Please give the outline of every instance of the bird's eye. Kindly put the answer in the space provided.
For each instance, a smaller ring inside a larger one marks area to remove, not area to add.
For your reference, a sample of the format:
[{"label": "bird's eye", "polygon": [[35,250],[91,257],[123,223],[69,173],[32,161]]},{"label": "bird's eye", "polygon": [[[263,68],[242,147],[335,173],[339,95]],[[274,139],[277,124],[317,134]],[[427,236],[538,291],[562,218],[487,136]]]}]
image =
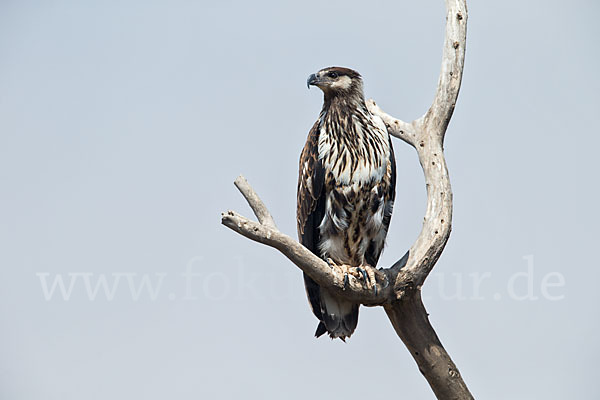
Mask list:
[{"label": "bird's eye", "polygon": [[327,74],[328,76],[329,77],[334,79],[338,77],[338,73],[333,71],[332,71]]}]

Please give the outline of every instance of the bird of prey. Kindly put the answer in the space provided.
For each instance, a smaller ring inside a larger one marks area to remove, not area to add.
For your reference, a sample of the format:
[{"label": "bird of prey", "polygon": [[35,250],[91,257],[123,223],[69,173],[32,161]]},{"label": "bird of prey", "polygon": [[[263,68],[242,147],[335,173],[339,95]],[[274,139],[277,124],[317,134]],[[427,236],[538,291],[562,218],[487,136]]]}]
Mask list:
[{"label": "bird of prey", "polygon": [[[377,290],[374,278],[370,278],[362,267],[368,265],[375,268],[383,248],[391,218],[395,194],[396,169],[391,139],[381,118],[370,113],[364,100],[362,79],[360,74],[353,70],[341,67],[328,67],[310,75],[306,86],[316,86],[324,92],[324,103],[318,119],[310,131],[300,158],[297,200],[297,225],[300,242],[313,253],[342,270],[364,280],[370,289]],[[344,340],[352,334],[357,326],[359,305],[336,297],[304,273],[305,288],[313,313],[320,320],[314,336],[319,337],[327,332],[330,337]]]}]

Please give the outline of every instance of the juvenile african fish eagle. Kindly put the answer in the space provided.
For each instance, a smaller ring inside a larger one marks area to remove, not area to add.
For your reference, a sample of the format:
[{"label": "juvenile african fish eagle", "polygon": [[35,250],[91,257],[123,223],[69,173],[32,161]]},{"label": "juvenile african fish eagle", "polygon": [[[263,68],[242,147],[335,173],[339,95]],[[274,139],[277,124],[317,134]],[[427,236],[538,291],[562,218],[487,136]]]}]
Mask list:
[{"label": "juvenile african fish eagle", "polygon": [[[306,85],[319,87],[324,92],[324,104],[318,119],[310,131],[300,158],[297,200],[297,225],[300,242],[311,251],[332,265],[340,266],[345,272],[363,279],[376,291],[375,281],[368,276],[362,266],[368,265],[375,267],[383,249],[391,218],[395,194],[396,169],[391,139],[381,118],[370,113],[364,101],[362,78],[355,70],[339,67],[329,67],[309,76]],[[320,320],[315,334],[316,338],[327,332],[331,337],[344,340],[352,334],[357,326],[359,305],[337,297],[317,284],[313,279],[304,273],[305,288],[313,313]]]}]

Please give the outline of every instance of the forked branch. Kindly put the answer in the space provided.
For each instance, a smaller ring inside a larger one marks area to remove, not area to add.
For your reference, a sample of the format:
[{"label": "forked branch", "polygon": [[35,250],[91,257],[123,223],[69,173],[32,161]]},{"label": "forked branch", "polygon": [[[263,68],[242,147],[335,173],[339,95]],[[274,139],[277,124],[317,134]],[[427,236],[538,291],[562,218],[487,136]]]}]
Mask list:
[{"label": "forked branch", "polygon": [[371,99],[368,103],[369,110],[383,119],[390,134],[403,140],[416,149],[424,174],[427,191],[427,207],[422,229],[417,239],[408,252],[390,268],[370,271],[375,275],[379,290],[375,292],[353,277],[345,286],[343,274],[315,255],[296,241],[278,230],[267,208],[243,177],[236,179],[235,184],[249,203],[259,222],[252,221],[232,211],[222,214],[222,224],[253,240],[276,248],[320,285],[351,301],[367,305],[382,305],[397,333],[407,347],[438,399],[473,399],[455,365],[441,343],[430,323],[421,298],[421,287],[442,253],[450,234],[452,219],[452,194],[448,172],[443,150],[443,143],[447,127],[454,110],[461,83],[465,55],[467,15],[466,0],[446,0],[446,27],[441,70],[436,93],[432,105],[422,117],[408,124],[383,112]]},{"label": "forked branch", "polygon": [[369,305],[383,305],[391,296],[392,283],[387,271],[368,267],[375,276],[379,290],[375,292],[351,275],[348,275],[348,282],[344,283],[345,276],[342,271],[332,267],[289,236],[282,233],[276,228],[272,217],[266,207],[244,177],[240,176],[235,180],[235,184],[248,202],[251,208],[261,223],[254,222],[232,211],[227,212],[222,214],[222,224],[250,239],[268,245],[277,249],[311,277],[320,285],[330,288],[333,292],[354,302]]}]

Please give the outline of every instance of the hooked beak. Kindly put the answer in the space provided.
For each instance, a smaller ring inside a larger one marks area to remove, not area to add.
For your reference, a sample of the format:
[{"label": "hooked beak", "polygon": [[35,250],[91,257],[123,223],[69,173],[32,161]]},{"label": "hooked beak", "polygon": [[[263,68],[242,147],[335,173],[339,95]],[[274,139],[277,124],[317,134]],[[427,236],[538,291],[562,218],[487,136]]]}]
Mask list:
[{"label": "hooked beak", "polygon": [[312,74],[308,77],[307,82],[307,88],[310,88],[311,85],[316,85],[318,81],[316,74]]}]

